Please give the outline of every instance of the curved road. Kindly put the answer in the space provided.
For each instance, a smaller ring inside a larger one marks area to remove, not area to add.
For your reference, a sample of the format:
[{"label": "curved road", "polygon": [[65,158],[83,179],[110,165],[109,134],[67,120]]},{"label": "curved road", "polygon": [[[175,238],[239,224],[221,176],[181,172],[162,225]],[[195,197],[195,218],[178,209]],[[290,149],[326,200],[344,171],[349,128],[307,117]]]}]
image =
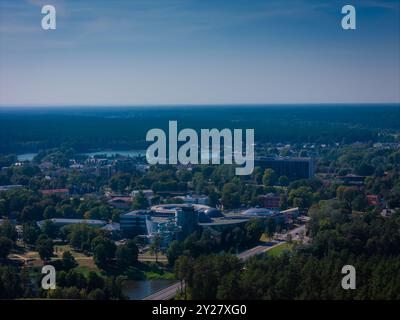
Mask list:
[{"label": "curved road", "polygon": [[[173,299],[178,291],[181,291],[181,286],[180,281],[174,284],[142,299],[143,300],[168,300]],[[273,246],[260,245],[256,246],[237,255],[239,259],[244,261],[248,259],[253,256],[266,252],[286,242],[284,240],[279,242],[274,242]],[[306,227],[304,225],[291,230],[283,235],[291,234],[294,239],[300,231]]]}]

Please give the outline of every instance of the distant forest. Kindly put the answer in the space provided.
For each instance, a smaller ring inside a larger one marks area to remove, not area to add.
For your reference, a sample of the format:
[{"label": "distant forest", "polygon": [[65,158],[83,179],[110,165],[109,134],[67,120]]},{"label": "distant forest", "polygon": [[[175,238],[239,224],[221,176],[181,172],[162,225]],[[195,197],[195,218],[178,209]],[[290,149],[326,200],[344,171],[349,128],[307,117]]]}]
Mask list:
[{"label": "distant forest", "polygon": [[105,148],[122,149],[146,148],[145,136],[148,130],[155,128],[167,129],[169,120],[178,120],[178,130],[185,128],[202,129],[245,128],[254,128],[256,142],[310,143],[346,143],[374,141],[395,141],[394,134],[400,131],[400,105],[322,105],[308,106],[298,105],[276,106],[242,106],[147,107],[114,107],[32,108],[0,108],[0,153],[11,153],[34,152],[62,145],[72,147],[77,151],[86,151]]}]

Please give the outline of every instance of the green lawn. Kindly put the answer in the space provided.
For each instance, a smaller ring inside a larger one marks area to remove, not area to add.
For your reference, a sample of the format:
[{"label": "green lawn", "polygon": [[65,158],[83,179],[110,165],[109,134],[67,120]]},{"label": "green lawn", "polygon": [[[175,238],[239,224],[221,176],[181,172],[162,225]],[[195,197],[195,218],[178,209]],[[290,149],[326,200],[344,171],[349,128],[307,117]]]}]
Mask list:
[{"label": "green lawn", "polygon": [[290,243],[284,242],[286,243],[281,243],[281,244],[268,251],[267,254],[271,256],[278,256],[282,254],[285,250],[291,251],[293,249],[294,243]]},{"label": "green lawn", "polygon": [[86,276],[89,271],[101,272],[100,271],[99,269],[95,264],[92,256],[87,256],[84,254],[80,252],[75,251],[70,245],[58,245],[56,246],[55,247],[54,258],[61,259],[63,254],[63,252],[68,251],[72,254],[78,264],[77,270],[83,272]]},{"label": "green lawn", "polygon": [[149,280],[157,280],[161,279],[166,280],[175,280],[176,278],[174,273],[169,272],[165,272],[162,274],[150,271],[146,272],[145,273],[146,279]]}]

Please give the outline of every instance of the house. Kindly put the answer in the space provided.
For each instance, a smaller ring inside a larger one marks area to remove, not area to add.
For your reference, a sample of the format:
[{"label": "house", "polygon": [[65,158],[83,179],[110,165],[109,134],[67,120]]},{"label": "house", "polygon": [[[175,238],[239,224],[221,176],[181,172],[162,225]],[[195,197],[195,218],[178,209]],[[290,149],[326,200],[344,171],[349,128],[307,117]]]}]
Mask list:
[{"label": "house", "polygon": [[397,211],[394,209],[385,208],[380,212],[382,213],[380,213],[382,217],[389,217],[395,213]]},{"label": "house", "polygon": [[264,208],[272,210],[279,210],[280,206],[280,196],[276,194],[272,193],[267,193],[269,194],[259,196],[259,198]]},{"label": "house", "polygon": [[133,198],[138,194],[141,192],[148,198],[152,197],[154,196],[154,192],[150,189],[147,189],[143,190],[133,190],[131,193],[131,197]]},{"label": "house", "polygon": [[150,189],[147,189],[143,190],[133,190],[130,195],[131,195],[132,201],[141,191],[144,194],[150,206],[151,204],[152,206],[152,200],[155,196],[154,192]]},{"label": "house", "polygon": [[360,176],[352,174],[347,174],[349,175],[341,176],[337,176],[336,178],[336,182],[340,184],[351,186],[360,186],[364,185],[365,176]]},{"label": "house", "polygon": [[378,195],[370,194],[371,195],[367,195],[368,204],[371,206],[379,206],[380,204],[380,199]]},{"label": "house", "polygon": [[107,201],[109,205],[110,205],[118,209],[126,210],[127,209],[131,208],[132,202],[132,201],[131,197],[127,196],[116,196],[118,197],[113,197]]}]

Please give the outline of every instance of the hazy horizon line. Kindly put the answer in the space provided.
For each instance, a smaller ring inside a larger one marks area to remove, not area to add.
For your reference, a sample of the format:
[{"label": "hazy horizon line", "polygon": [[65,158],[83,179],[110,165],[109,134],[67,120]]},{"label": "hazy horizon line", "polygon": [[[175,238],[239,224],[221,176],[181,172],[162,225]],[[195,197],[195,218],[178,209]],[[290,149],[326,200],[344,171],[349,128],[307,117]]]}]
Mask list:
[{"label": "hazy horizon line", "polygon": [[400,105],[400,101],[396,102],[311,102],[289,103],[180,103],[172,104],[168,103],[164,104],[72,104],[74,105],[67,104],[63,105],[59,104],[55,105],[51,104],[41,105],[30,104],[18,105],[0,105],[0,109],[11,109],[16,108],[20,109],[27,108],[45,108],[49,109],[64,108],[72,108],[70,109],[79,108],[152,108],[185,107],[210,107],[214,106],[221,107],[241,107],[248,106],[252,107],[295,106],[330,106],[337,105],[341,106],[345,105],[358,106],[387,105]]}]

